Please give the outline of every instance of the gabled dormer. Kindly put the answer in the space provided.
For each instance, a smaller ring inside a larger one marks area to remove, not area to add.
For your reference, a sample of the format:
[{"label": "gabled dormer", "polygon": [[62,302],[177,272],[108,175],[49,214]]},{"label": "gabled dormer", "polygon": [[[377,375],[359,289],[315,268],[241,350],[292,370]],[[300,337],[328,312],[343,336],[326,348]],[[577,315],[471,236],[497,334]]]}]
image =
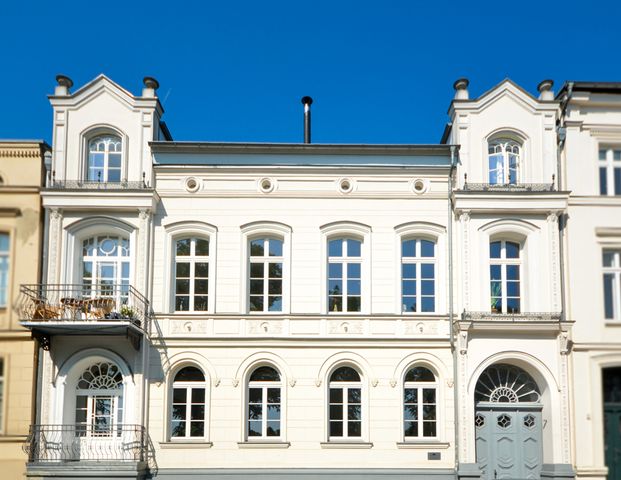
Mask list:
[{"label": "gabled dormer", "polygon": [[559,107],[551,89],[554,82],[548,80],[541,82],[538,87],[540,94],[537,99],[508,78],[475,99],[469,99],[468,80],[460,79],[454,85],[456,93],[449,109],[450,122],[442,142],[460,145],[460,163],[457,170],[457,187],[461,189],[476,186],[481,189],[488,188],[532,188],[537,189],[550,188],[557,170],[556,139],[556,123]]},{"label": "gabled dormer", "polygon": [[76,91],[71,93],[72,79],[59,74],[54,94],[49,96],[54,111],[52,177],[50,187],[63,188],[141,188],[152,184],[152,164],[148,141],[170,139],[165,126],[161,121],[163,110],[156,93],[159,83],[151,77],[145,77],[141,96],[134,95],[102,74]]}]

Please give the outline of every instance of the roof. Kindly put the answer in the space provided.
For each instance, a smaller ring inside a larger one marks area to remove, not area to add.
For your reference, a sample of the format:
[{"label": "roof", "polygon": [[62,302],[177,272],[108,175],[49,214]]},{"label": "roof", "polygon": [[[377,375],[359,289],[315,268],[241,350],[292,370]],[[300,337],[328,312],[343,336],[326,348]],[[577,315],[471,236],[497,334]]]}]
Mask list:
[{"label": "roof", "polygon": [[572,84],[572,91],[582,91],[598,93],[604,93],[621,94],[621,82],[604,82],[582,81],[566,81],[555,97],[559,100],[568,90],[570,84]]}]

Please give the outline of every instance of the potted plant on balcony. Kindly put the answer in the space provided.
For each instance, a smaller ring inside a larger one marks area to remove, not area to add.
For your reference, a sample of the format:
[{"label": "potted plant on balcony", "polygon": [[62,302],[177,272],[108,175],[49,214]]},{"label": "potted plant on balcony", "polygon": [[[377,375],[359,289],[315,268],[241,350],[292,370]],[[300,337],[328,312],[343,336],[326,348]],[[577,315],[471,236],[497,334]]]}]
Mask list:
[{"label": "potted plant on balcony", "polygon": [[122,305],[119,312],[122,318],[127,318],[133,320],[135,320],[135,312],[133,308],[125,304],[123,305]]},{"label": "potted plant on balcony", "polygon": [[496,313],[494,314],[502,313],[501,285],[500,282],[492,282],[491,288],[490,303],[491,313]]}]

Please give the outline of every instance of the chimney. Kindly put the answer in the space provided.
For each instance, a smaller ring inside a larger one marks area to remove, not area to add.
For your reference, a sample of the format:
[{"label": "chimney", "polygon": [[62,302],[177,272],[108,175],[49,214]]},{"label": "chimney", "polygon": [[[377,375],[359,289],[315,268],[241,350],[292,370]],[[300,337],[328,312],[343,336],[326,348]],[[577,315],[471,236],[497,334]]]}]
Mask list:
[{"label": "chimney", "polygon": [[154,98],[156,95],[156,91],[159,87],[159,82],[155,78],[146,76],[143,80],[144,87],[142,91],[142,97]]},{"label": "chimney", "polygon": [[311,144],[311,116],[310,105],[314,102],[310,96],[305,96],[300,100],[304,106],[304,143]]},{"label": "chimney", "polygon": [[67,76],[60,74],[56,76],[57,85],[55,88],[54,96],[68,96],[70,93],[69,89],[73,86],[73,81]]},{"label": "chimney", "polygon": [[455,94],[454,99],[459,100],[468,100],[469,98],[468,85],[469,87],[469,80],[466,78],[460,78],[454,82],[453,87],[455,90]]},{"label": "chimney", "polygon": [[539,100],[546,101],[554,101],[554,93],[552,89],[554,83],[553,80],[547,79],[542,81],[538,84],[537,89],[539,92]]}]

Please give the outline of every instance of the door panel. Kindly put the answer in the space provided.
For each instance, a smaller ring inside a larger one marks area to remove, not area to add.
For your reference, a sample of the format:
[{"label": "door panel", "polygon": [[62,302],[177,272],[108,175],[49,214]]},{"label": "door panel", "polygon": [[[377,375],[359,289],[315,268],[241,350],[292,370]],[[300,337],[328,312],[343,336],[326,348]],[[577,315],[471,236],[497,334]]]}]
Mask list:
[{"label": "door panel", "polygon": [[618,479],[621,474],[621,405],[617,404],[604,404],[605,448],[605,462],[609,470],[608,475],[609,480]]}]

